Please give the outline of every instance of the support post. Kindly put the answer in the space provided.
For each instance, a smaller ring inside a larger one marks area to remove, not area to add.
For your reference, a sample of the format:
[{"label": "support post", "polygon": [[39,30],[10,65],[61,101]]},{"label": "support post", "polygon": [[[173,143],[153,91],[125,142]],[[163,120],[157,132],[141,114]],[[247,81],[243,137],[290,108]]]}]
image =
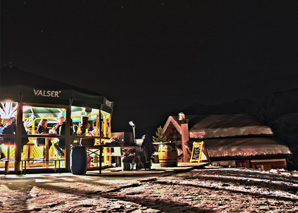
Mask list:
[{"label": "support post", "polygon": [[15,163],[14,168],[15,166],[15,172],[18,174],[22,173],[21,172],[21,163],[22,145],[22,131],[24,127],[23,124],[22,119],[23,121],[23,104],[22,100],[18,102],[17,113],[17,121],[16,134],[15,151]]},{"label": "support post", "polygon": [[66,168],[69,172],[70,170],[70,129],[71,113],[71,102],[68,107],[66,109],[66,113],[65,130],[65,162]]},{"label": "support post", "polygon": [[184,120],[181,120],[181,127],[182,141],[183,157],[183,162],[188,162],[190,161],[191,153],[188,146],[189,136],[188,122],[185,118]]},{"label": "support post", "polygon": [[135,127],[136,126],[132,127],[133,133],[133,140],[134,144],[136,144],[136,140],[135,131]]}]

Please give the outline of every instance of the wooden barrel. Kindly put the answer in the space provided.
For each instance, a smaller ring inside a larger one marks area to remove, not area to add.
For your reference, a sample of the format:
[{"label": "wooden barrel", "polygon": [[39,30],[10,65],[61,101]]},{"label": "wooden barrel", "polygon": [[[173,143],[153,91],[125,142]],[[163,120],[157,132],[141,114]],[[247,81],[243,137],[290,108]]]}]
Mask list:
[{"label": "wooden barrel", "polygon": [[178,161],[178,157],[177,150],[175,144],[176,143],[163,143],[159,145],[158,153],[160,166],[165,167],[177,166]]}]

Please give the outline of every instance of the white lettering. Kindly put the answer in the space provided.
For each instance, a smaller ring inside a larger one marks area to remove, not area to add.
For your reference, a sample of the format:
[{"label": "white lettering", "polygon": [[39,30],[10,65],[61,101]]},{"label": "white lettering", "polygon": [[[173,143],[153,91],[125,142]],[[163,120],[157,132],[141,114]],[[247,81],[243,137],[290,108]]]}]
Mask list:
[{"label": "white lettering", "polygon": [[45,90],[39,90],[33,89],[33,91],[35,96],[50,97],[54,97],[59,98],[59,93],[61,93],[61,91],[57,91]]},{"label": "white lettering", "polygon": [[39,91],[40,90],[37,90],[33,89],[35,96],[37,96]]}]

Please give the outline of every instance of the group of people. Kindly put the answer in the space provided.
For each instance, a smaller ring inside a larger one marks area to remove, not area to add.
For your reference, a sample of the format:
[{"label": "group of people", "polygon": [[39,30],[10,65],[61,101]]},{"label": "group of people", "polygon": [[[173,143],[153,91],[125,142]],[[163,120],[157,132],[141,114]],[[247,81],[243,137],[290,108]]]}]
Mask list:
[{"label": "group of people", "polygon": [[[59,119],[59,123],[56,125],[50,130],[47,126],[48,122],[48,120],[46,119],[42,119],[39,124],[37,128],[37,134],[49,134],[51,130],[51,132],[51,133],[59,135],[65,135],[65,118],[62,116],[60,116]],[[65,144],[65,138],[60,138],[59,141],[58,141],[53,144],[59,156],[62,157],[64,156]],[[45,138],[37,138],[37,144],[38,146],[45,145]],[[49,146],[53,145],[51,144],[53,143],[49,143]],[[72,130],[71,133],[72,135]]]},{"label": "group of people", "polygon": [[[41,120],[37,128],[37,134],[51,134],[49,133],[60,135],[65,135],[65,119],[63,116],[59,116],[59,123],[57,124],[51,129],[48,128],[48,120],[46,119],[41,119]],[[82,119],[82,123],[81,127],[76,130],[74,130],[72,126],[72,122],[71,120],[71,125],[70,134],[84,135],[91,134],[93,129],[91,124],[88,121],[88,117],[83,115]],[[11,135],[16,134],[17,125],[17,121],[15,117],[10,117],[9,122],[5,127],[2,123],[1,125],[1,119],[0,122],[1,126],[0,127],[0,134],[6,134]],[[64,156],[65,144],[65,138],[59,138],[59,140],[53,144],[59,156],[62,157]],[[16,137],[4,137],[0,139],[0,144],[2,143],[9,144],[13,145],[16,141]],[[44,146],[45,144],[45,138],[37,138],[37,145],[40,146]],[[23,136],[22,139],[22,149],[23,151],[23,146],[27,144],[28,141],[28,137]],[[0,145],[0,159],[5,157],[5,155],[2,150]],[[24,135],[28,135],[23,124],[22,127],[22,134]],[[53,143],[49,143],[50,147]]]},{"label": "group of people", "polygon": [[[49,130],[47,126],[48,120],[46,119],[42,119],[39,124],[37,130],[37,134],[47,134],[51,131],[52,133],[60,135],[65,135],[65,119],[62,115],[59,118],[59,123],[56,125],[50,130]],[[85,135],[91,133],[93,129],[91,124],[88,121],[88,117],[83,115],[82,119],[82,123],[81,127],[77,129],[77,130],[73,128],[72,121],[71,119],[71,122],[70,135],[75,135],[73,134],[80,135]],[[54,146],[57,152],[60,157],[64,156],[65,144],[65,138],[60,138],[58,142],[54,143]],[[38,145],[45,145],[45,139],[43,138],[39,138],[37,139]],[[51,142],[50,145],[51,147]]]}]

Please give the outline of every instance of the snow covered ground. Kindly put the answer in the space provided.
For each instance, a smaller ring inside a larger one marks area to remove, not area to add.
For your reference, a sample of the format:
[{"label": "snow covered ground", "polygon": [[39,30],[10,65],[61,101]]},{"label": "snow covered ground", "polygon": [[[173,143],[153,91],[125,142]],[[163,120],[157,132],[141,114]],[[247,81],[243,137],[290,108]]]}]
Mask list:
[{"label": "snow covered ground", "polygon": [[0,178],[0,212],[116,212],[298,212],[298,178],[297,173],[293,172],[270,170],[272,171],[262,171],[238,168],[233,169],[217,168],[195,169],[189,171],[179,171],[179,173],[168,172],[162,173],[154,173],[144,176],[141,172],[133,172],[129,175],[119,172],[110,173],[104,172],[101,176],[93,174],[82,176],[76,176],[69,174],[62,174],[51,176],[38,176],[34,178],[25,177],[21,178]]}]

